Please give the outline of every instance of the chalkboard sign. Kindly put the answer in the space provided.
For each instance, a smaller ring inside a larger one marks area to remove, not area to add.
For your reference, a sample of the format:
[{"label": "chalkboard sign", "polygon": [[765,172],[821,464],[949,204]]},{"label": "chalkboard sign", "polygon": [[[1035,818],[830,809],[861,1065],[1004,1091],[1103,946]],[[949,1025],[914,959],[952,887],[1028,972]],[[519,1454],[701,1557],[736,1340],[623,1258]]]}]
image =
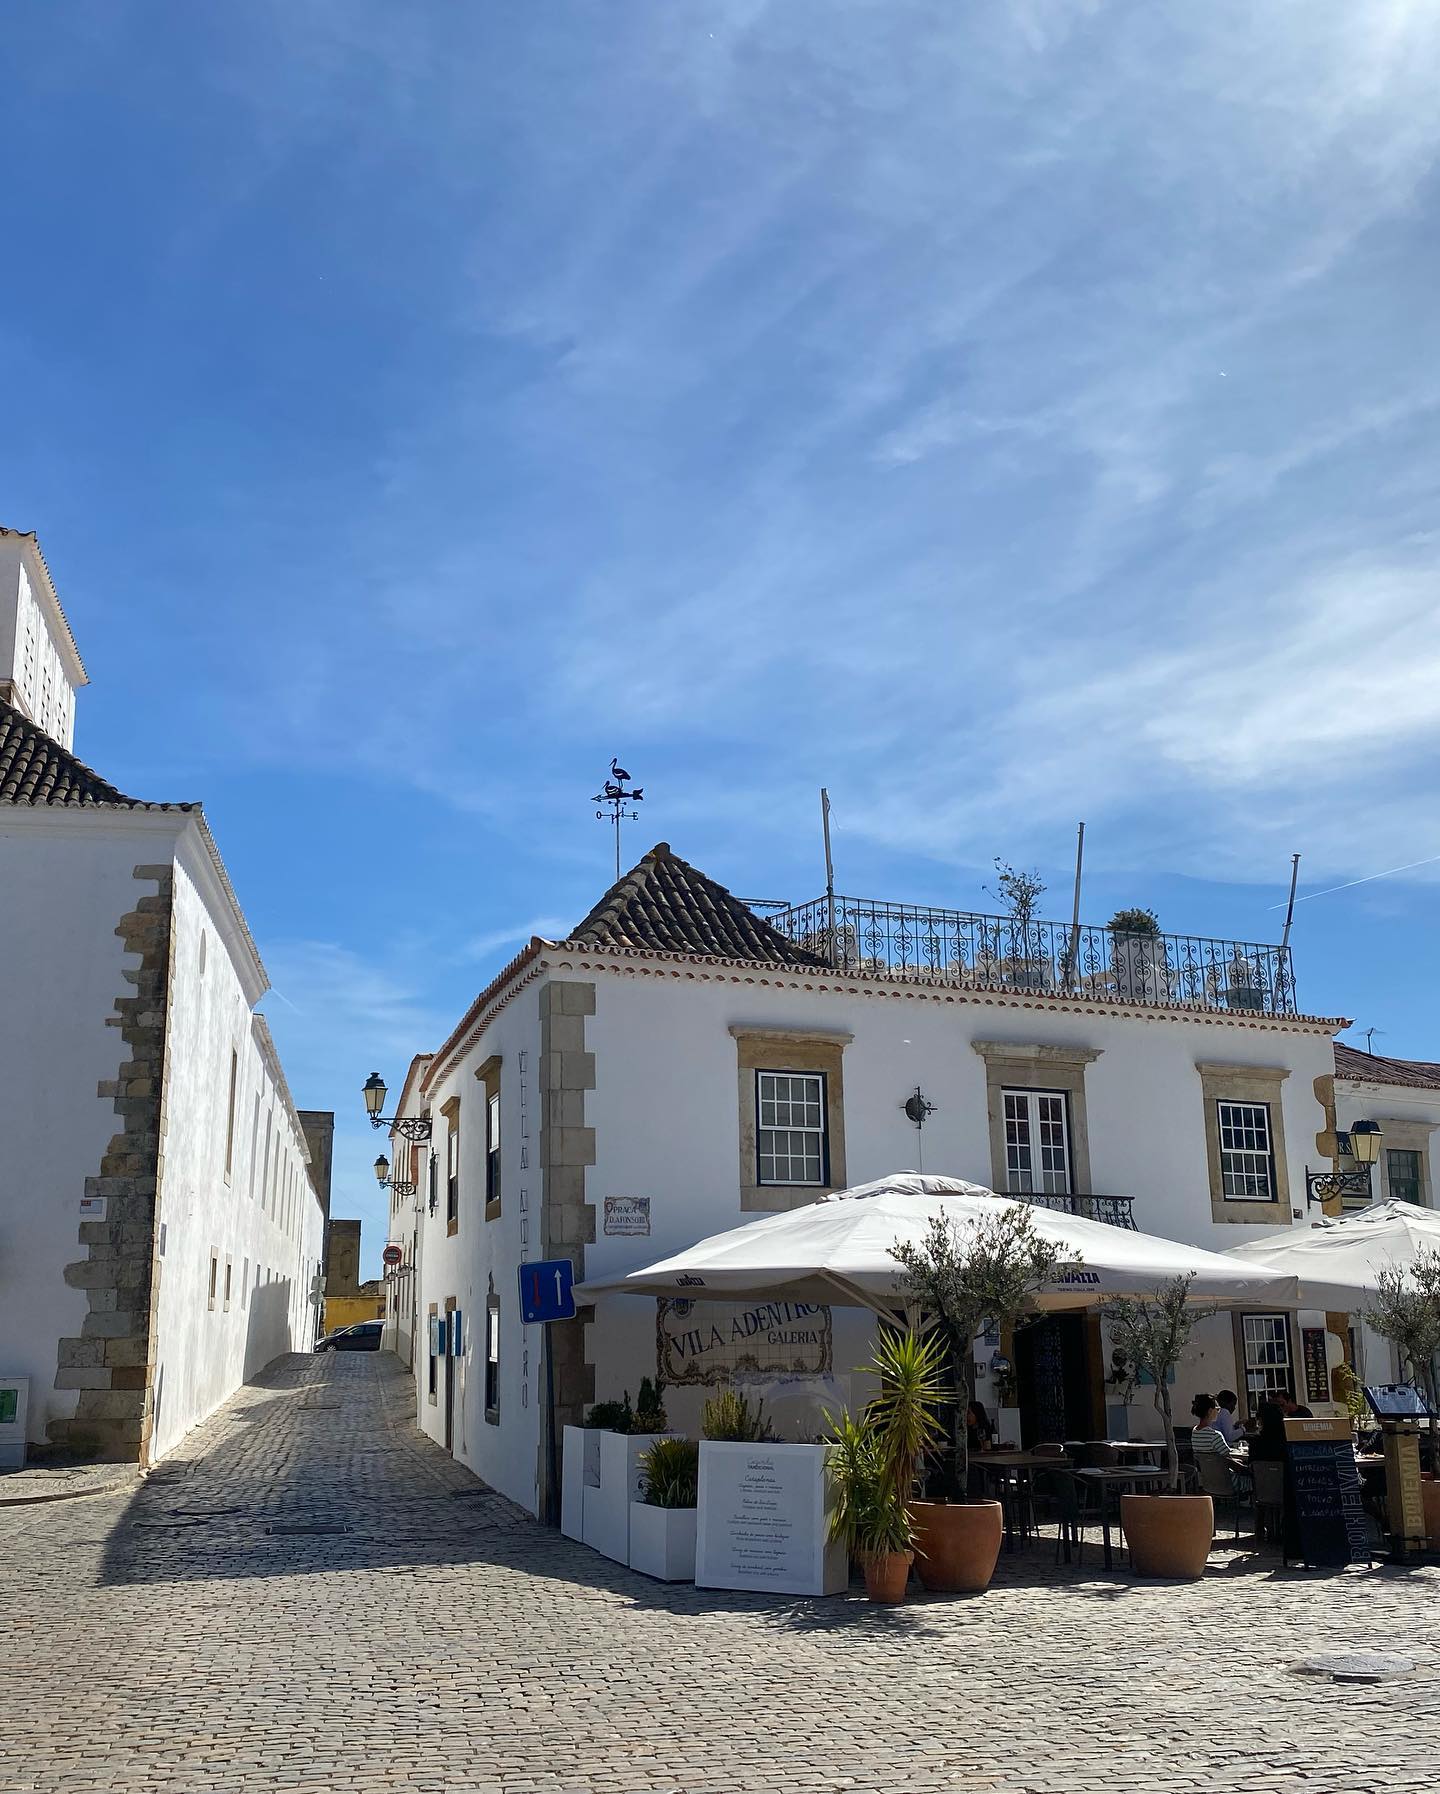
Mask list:
[{"label": "chalkboard sign", "polygon": [[1313,1567],[1333,1567],[1371,1559],[1370,1530],[1363,1506],[1359,1476],[1354,1460],[1351,1429],[1348,1420],[1302,1419],[1286,1420],[1286,1554]]}]

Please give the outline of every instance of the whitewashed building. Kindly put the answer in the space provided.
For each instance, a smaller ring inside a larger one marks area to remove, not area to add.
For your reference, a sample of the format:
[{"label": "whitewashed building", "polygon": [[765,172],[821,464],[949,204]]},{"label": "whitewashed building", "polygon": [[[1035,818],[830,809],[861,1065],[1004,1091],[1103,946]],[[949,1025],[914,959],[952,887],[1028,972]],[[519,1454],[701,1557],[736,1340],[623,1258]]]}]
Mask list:
[{"label": "whitewashed building", "polygon": [[[662,1303],[617,1296],[550,1332],[555,1407],[547,1409],[543,1330],[518,1321],[517,1265],[569,1257],[579,1278],[619,1273],[758,1215],[908,1167],[952,1175],[1216,1250],[1307,1222],[1306,1175],[1321,1130],[1338,1020],[1298,1014],[1288,957],[1275,947],[1160,935],[1138,943],[1109,933],[836,897],[762,918],[660,844],[561,943],[535,939],[487,986],[437,1052],[411,1069],[397,1113],[431,1127],[430,1145],[414,1156],[419,1199],[417,1377],[420,1424],[490,1483],[537,1512],[546,1506],[548,1430],[660,1373],[671,1424],[692,1429],[705,1394],[728,1375],[768,1381],[777,1415],[794,1431],[812,1430],[865,1354],[869,1321],[857,1311]],[[1016,1332],[1009,1389],[987,1374],[981,1392],[991,1405],[1018,1398],[1028,1437],[1104,1437],[1114,1396],[1107,1342],[1095,1317],[1055,1316]],[[1251,1396],[1302,1377],[1296,1316],[1219,1315],[1201,1326],[1178,1393],[1229,1385]]]},{"label": "whitewashed building", "polygon": [[79,659],[33,535],[0,535],[0,755],[0,1202],[0,1376],[28,1380],[28,1441],[147,1463],[165,1454],[260,1365],[312,1342],[325,1217],[309,1171],[309,1149],[265,1021],[254,1011],[268,981],[200,805],[132,800],[76,759],[69,748]]}]

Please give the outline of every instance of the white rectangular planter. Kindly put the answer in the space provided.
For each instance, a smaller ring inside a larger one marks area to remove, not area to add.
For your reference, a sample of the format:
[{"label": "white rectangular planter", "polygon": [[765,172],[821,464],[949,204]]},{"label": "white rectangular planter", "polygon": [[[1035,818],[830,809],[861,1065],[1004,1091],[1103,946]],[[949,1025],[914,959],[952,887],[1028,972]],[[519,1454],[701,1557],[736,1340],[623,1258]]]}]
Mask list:
[{"label": "white rectangular planter", "polygon": [[844,1545],[827,1543],[829,1512],[834,1500],[827,1473],[828,1446],[703,1441],[700,1447],[696,1566],[696,1586],[790,1594],[835,1594],[848,1587],[849,1564]]},{"label": "white rectangular planter", "polygon": [[664,1582],[694,1581],[696,1561],[697,1509],[666,1509],[635,1501],[631,1506],[629,1526],[630,1567]]},{"label": "white rectangular planter", "polygon": [[999,1407],[996,1411],[996,1441],[1008,1442],[1018,1449],[1021,1444],[1021,1416],[1019,1408]]},{"label": "white rectangular planter", "polygon": [[580,1427],[564,1426],[562,1440],[561,1487],[561,1532],[574,1540],[583,1539],[583,1516],[585,1485],[585,1451],[589,1431]]},{"label": "white rectangular planter", "polygon": [[592,1430],[591,1437],[598,1440],[598,1447],[591,1447],[587,1439],[587,1452],[598,1451],[598,1482],[592,1484],[587,1476],[584,1490],[581,1537],[584,1543],[624,1565],[629,1563],[630,1507],[640,1497],[643,1475],[639,1462],[655,1439],[674,1435],[629,1435]]}]

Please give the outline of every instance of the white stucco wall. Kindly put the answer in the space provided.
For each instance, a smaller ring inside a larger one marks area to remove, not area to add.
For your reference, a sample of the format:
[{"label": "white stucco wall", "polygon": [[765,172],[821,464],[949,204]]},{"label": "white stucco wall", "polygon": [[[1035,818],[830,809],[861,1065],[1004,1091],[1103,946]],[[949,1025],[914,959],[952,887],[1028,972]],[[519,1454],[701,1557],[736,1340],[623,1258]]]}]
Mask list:
[{"label": "white stucco wall", "polygon": [[[417,1411],[422,1430],[442,1444],[444,1437],[444,1364],[440,1365],[436,1400],[428,1399],[428,1307],[454,1299],[463,1316],[464,1350],[455,1365],[454,1454],[487,1482],[524,1507],[535,1512],[539,1439],[541,1352],[540,1330],[519,1325],[517,1265],[542,1256],[540,1231],[538,986],[532,984],[501,1012],[482,1037],[415,1108],[428,1107],[433,1117],[433,1147],[438,1157],[438,1199],[435,1217],[423,1216],[420,1249],[420,1297],[415,1356]],[[485,1089],[475,1078],[476,1068],[497,1053],[501,1059],[502,1201],[499,1217],[485,1221]],[[500,1424],[486,1422],[484,1408],[485,1307],[492,1277],[500,1306]],[[445,1176],[446,1102],[460,1097],[460,1224],[454,1236],[447,1232]],[[427,1195],[422,1171],[420,1199]]]},{"label": "white stucco wall", "polygon": [[[115,1079],[129,1052],[118,1027],[106,1025],[139,957],[124,951],[115,927],[156,885],[135,879],[134,867],[175,864],[172,1002],[157,1306],[154,1455],[163,1454],[261,1363],[311,1342],[308,1282],[321,1257],[321,1215],[304,1170],[304,1139],[277,1088],[277,1071],[262,1023],[252,1016],[232,946],[236,926],[217,890],[195,820],[175,813],[0,809],[0,1142],[0,1372],[30,1376],[29,1435],[43,1445],[47,1422],[75,1414],[77,1392],[54,1389],[58,1341],[81,1335],[88,1308],[85,1292],[64,1283],[64,1268],[86,1257],[79,1243],[80,1199],[122,1122],[98,1085]],[[251,1120],[255,1093],[262,1097],[261,1150],[267,1116],[280,1150],[265,1198],[249,1196]],[[231,1044],[238,1053],[237,1120],[231,1179],[223,1178]],[[210,1246],[221,1254],[216,1309],[207,1307]],[[222,1307],[225,1257],[232,1265],[232,1308]]]},{"label": "white stucco wall", "polygon": [[[1133,1196],[1136,1224],[1144,1230],[1219,1250],[1273,1230],[1212,1218],[1199,1061],[1287,1069],[1281,1097],[1291,1201],[1273,1224],[1304,1226],[1304,1168],[1322,1117],[1312,1082],[1332,1068],[1330,1036],[1316,1027],[1255,1027],[1225,1016],[1172,1018],[948,993],[946,999],[878,987],[820,992],[753,977],[676,978],[632,960],[613,970],[578,956],[557,955],[542,976],[595,983],[597,1012],[587,1020],[585,1045],[595,1056],[595,1089],[586,1095],[585,1120],[596,1130],[596,1162],[586,1177],[587,1198],[597,1210],[597,1240],[586,1251],[586,1275],[617,1274],[756,1216],[741,1210],[736,1046],[731,1025],[850,1033],[843,1059],[847,1182],[854,1184],[910,1167],[992,1183],[985,1062],[971,1046],[975,1040],[1080,1047],[1099,1054],[1085,1071],[1091,1194]],[[526,1419],[513,1426],[517,1341],[512,1323],[516,1263],[539,1255],[539,1170],[511,1170],[519,1143],[515,1053],[538,1042],[537,985],[530,985],[430,1093],[443,1167],[442,1102],[458,1091],[478,1123],[481,1105],[473,1071],[490,1053],[501,1052],[507,1205],[501,1222],[481,1222],[482,1138],[478,1125],[462,1129],[462,1219],[457,1236],[445,1237],[443,1181],[438,1217],[423,1224],[422,1305],[454,1295],[468,1314],[464,1420],[455,1449],[476,1472],[528,1507],[533,1505],[537,1352],[533,1347]],[[588,1336],[599,1400],[617,1398],[655,1370],[655,1309],[651,1302],[615,1297],[600,1304]],[[1173,1393],[1182,1421],[1195,1390],[1242,1386],[1227,1315],[1202,1323]],[[492,1271],[503,1303],[502,1425],[486,1428],[479,1410],[485,1289]],[[866,1354],[870,1323],[861,1314],[835,1309],[835,1395]],[[598,1223],[607,1196],[649,1197],[650,1237],[605,1237]],[[666,1395],[671,1424],[693,1431],[706,1390],[674,1389]],[[426,1402],[423,1314],[417,1370],[421,1424],[440,1437],[439,1405]],[[918,1083],[937,1110],[919,1135],[901,1107]],[[536,1232],[523,1246],[510,1193],[527,1181]],[[1160,1421],[1143,1396],[1132,1417],[1137,1430],[1159,1437]],[[539,1133],[538,1084],[530,1078],[531,1133]]]},{"label": "white stucco wall", "polygon": [[46,1422],[74,1415],[77,1392],[54,1390],[58,1340],[79,1334],[87,1309],[86,1295],[63,1282],[63,1267],[85,1256],[77,1241],[85,1179],[98,1174],[102,1156],[120,1125],[111,1100],[97,1095],[97,1084],[114,1078],[128,1052],[117,1028],[105,1025],[116,999],[129,991],[123,972],[139,965],[138,955],[125,953],[115,927],[155,885],[134,878],[135,865],[168,862],[180,827],[174,817],[143,814],[120,817],[0,807],[0,1143],[0,1372],[31,1377],[28,1433],[33,1443],[44,1443]]},{"label": "white stucco wall", "polygon": [[[307,1349],[314,1337],[312,1285],[321,1257],[323,1218],[309,1178],[305,1143],[263,1022],[250,1011],[241,962],[226,915],[203,896],[194,844],[187,839],[175,873],[173,924],[174,955],[168,1043],[170,1065],[160,1202],[152,1454],[162,1457],[252,1373],[283,1352]],[[225,1168],[232,1052],[237,1067],[229,1172]],[[209,1293],[211,1254],[218,1264],[213,1305]],[[225,1302],[226,1267],[230,1272],[230,1300]]]}]

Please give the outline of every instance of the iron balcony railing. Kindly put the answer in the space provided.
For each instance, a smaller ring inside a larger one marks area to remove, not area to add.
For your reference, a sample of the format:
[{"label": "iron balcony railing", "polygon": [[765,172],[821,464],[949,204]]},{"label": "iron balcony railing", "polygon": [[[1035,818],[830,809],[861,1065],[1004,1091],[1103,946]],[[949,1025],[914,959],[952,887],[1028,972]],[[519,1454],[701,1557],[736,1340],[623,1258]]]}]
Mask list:
[{"label": "iron balcony railing", "polygon": [[1034,921],[1024,925],[1013,918],[847,897],[836,895],[768,912],[764,918],[782,934],[843,970],[873,973],[901,979],[1107,999],[1123,1003],[1249,1013],[1294,1014],[1297,1007],[1289,948],[1188,935],[1116,933],[1105,927]]},{"label": "iron balcony railing", "polygon": [[1134,1197],[1026,1192],[1010,1194],[1016,1199],[1057,1212],[1062,1212],[1132,1230],[1137,1230],[1133,1212]]}]

